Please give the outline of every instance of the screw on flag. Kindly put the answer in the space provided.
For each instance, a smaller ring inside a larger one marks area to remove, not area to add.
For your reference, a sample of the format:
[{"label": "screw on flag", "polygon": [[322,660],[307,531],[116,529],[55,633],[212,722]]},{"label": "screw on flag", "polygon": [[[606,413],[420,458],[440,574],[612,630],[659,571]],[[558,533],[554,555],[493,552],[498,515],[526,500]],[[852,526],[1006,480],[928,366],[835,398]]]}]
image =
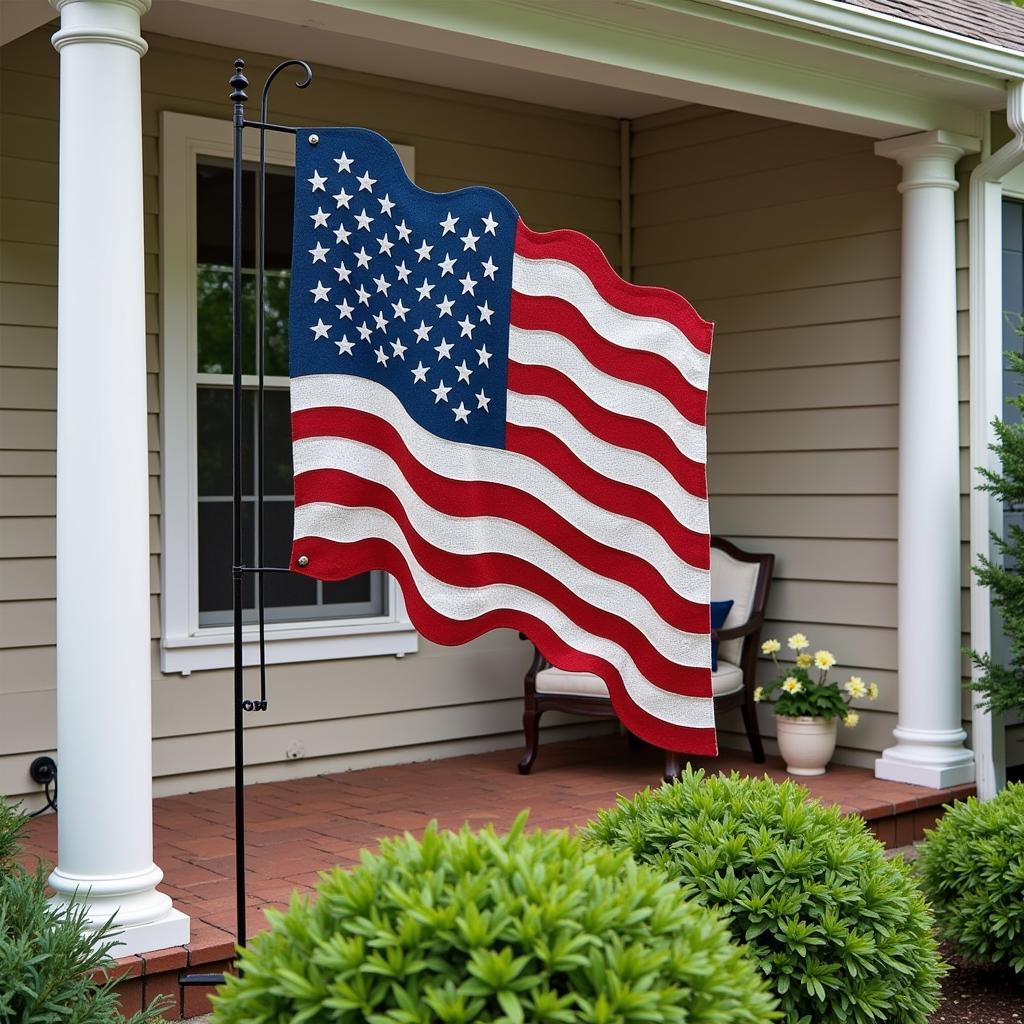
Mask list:
[{"label": "screw on flag", "polygon": [[435,643],[460,644],[498,626],[521,630],[558,668],[595,673],[606,682],[619,718],[637,735],[667,750],[704,754],[716,753],[710,670],[710,560],[706,473],[706,403],[712,329],[682,297],[663,289],[631,285],[618,277],[594,242],[573,231],[533,232],[503,195],[482,186],[431,194],[410,183],[391,144],[365,129],[315,129],[298,131],[290,318],[290,360],[295,496],[293,570],[325,581],[342,579],[376,568],[398,578],[413,625]]}]

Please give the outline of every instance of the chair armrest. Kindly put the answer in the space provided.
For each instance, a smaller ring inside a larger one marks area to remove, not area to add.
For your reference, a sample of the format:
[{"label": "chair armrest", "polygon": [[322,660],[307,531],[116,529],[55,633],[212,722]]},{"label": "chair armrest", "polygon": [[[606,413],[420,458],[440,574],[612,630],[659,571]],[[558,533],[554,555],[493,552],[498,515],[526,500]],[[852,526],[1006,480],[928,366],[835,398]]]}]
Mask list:
[{"label": "chair armrest", "polygon": [[763,618],[760,616],[754,616],[745,623],[726,629],[712,630],[712,638],[719,641],[726,641],[743,637],[755,632],[761,628],[763,624]]}]

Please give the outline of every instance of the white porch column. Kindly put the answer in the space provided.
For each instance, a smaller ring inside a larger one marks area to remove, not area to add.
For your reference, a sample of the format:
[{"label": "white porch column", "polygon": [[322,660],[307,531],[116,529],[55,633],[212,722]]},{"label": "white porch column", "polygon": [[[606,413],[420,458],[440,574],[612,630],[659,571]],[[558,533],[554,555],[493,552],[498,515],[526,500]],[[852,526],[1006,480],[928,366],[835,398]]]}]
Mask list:
[{"label": "white porch column", "polygon": [[149,524],[143,240],[140,61],[147,48],[140,34],[140,18],[151,0],[51,0],[62,20],[52,42],[60,54],[60,152],[59,189],[57,525],[57,680],[59,784],[58,865],[49,879],[60,902],[80,898],[88,905],[89,923],[96,926],[116,912],[124,944],[114,954],[125,955],[188,942],[189,922],[156,887],[163,875],[153,862],[152,833]]},{"label": "white porch column", "polygon": [[965,152],[978,150],[977,141],[941,130],[876,143],[877,154],[898,160],[903,169],[902,272],[899,415],[898,576],[898,659],[899,703],[896,745],[885,750],[874,766],[876,777],[938,788],[965,783],[974,779],[974,755],[964,747],[966,735],[961,726],[960,516],[957,344],[954,199],[956,162]]}]

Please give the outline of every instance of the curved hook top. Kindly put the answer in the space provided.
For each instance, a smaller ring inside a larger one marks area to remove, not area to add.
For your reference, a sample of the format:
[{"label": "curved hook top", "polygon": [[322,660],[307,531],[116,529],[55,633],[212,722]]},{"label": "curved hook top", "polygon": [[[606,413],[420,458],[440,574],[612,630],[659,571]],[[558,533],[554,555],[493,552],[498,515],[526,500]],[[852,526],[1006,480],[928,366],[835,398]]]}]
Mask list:
[{"label": "curved hook top", "polygon": [[269,74],[263,86],[261,97],[261,119],[265,124],[268,119],[268,99],[270,87],[278,74],[289,67],[295,66],[304,68],[305,73],[304,80],[294,82],[296,87],[302,89],[307,87],[311,84],[313,77],[312,69],[306,61],[297,59],[289,59],[278,64]]}]

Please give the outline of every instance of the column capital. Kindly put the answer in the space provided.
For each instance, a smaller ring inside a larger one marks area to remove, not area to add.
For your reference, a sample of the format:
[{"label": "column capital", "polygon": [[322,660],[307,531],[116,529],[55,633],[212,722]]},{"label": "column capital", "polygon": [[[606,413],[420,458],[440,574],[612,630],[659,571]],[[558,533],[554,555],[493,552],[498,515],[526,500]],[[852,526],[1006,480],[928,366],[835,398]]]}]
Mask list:
[{"label": "column capital", "polygon": [[955,176],[955,164],[964,154],[980,152],[980,141],[976,138],[946,131],[941,129],[875,142],[875,155],[896,160],[903,169],[903,179],[899,187],[901,192],[924,187],[946,188],[954,191],[959,186]]},{"label": "column capital", "polygon": [[147,52],[148,45],[140,33],[140,17],[150,9],[151,0],[50,0],[50,4],[61,14],[61,27],[51,38],[52,45],[59,52],[63,47],[75,43],[98,43],[124,46],[135,51],[141,56]]}]

